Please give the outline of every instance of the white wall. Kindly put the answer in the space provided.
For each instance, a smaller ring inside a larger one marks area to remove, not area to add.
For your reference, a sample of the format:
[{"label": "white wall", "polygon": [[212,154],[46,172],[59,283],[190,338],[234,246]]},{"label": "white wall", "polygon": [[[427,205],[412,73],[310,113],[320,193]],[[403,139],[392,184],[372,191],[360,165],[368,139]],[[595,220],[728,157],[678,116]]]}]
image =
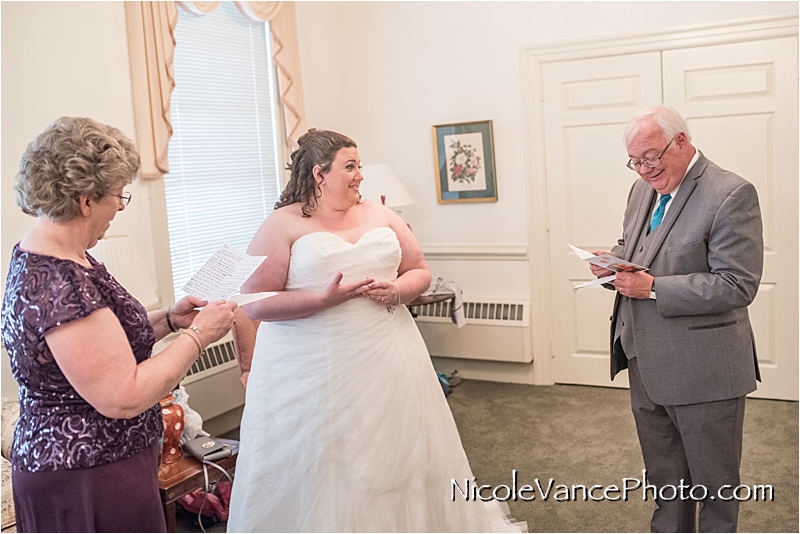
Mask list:
[{"label": "white wall", "polygon": [[[528,245],[522,102],[520,70],[521,46],[660,30],[798,12],[797,2],[302,2],[297,5],[298,30],[308,126],[339,130],[356,139],[364,163],[388,163],[405,183],[417,203],[403,210],[422,245]],[[492,119],[493,123],[499,199],[496,203],[437,204],[431,130],[431,125]],[[515,294],[523,298],[529,297],[527,266],[518,262],[464,262],[436,261],[431,267],[460,283],[467,297]]]},{"label": "white wall", "polygon": [[[2,172],[0,183],[2,214],[1,259],[3,292],[12,248],[35,220],[23,214],[15,204],[13,185],[20,157],[28,143],[50,122],[63,115],[86,116],[116,126],[131,137],[135,136],[124,11],[122,2],[2,2]],[[152,279],[155,279],[147,188],[140,181],[127,188],[134,195],[130,206],[116,217],[108,233],[134,235]],[[2,387],[4,393],[16,389],[16,384],[8,375],[7,356],[3,350]]]},{"label": "white wall", "polygon": [[[491,249],[503,244],[528,249],[528,258],[548,251],[530,250],[528,228],[545,231],[533,222],[546,220],[539,213],[529,227],[525,171],[524,102],[521,79],[522,47],[664,30],[797,13],[797,2],[302,2],[297,5],[298,30],[308,126],[338,130],[356,139],[364,163],[388,163],[405,183],[417,203],[403,210],[424,250],[453,251],[452,258],[428,261],[434,272],[461,285],[466,300],[489,298],[531,298],[531,263],[514,256],[505,261],[484,261],[477,255],[462,260],[464,248]],[[437,204],[431,125],[484,120],[493,120],[498,202],[488,203]],[[437,369],[448,372],[457,367],[464,377],[533,383],[532,365],[435,359]],[[534,360],[550,355],[533,353]],[[543,352],[546,344],[534,343]],[[534,332],[548,330],[534,325]]]},{"label": "white wall", "polygon": [[[123,3],[119,2],[2,2],[2,179],[0,186],[2,197],[2,252],[3,288],[12,247],[33,223],[34,219],[23,214],[15,204],[13,186],[20,157],[28,143],[50,122],[63,115],[86,116],[117,127],[129,136],[135,138],[130,76]],[[138,181],[128,188],[134,196],[130,206],[116,217],[108,234],[133,234],[144,257],[145,263],[153,280],[155,274],[150,233],[150,214],[145,183]]]}]

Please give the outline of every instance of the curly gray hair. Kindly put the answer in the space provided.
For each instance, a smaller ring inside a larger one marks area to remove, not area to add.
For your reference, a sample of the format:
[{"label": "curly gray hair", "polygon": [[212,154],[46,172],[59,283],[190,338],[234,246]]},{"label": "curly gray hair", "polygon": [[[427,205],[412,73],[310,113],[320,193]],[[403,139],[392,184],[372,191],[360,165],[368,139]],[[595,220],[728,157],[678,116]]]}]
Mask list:
[{"label": "curly gray hair", "polygon": [[61,117],[49,125],[28,146],[21,159],[15,187],[16,202],[24,213],[34,216],[45,216],[56,222],[65,222],[79,215],[79,197],[85,194],[96,201],[107,195],[109,191],[120,184],[129,184],[136,178],[140,165],[139,153],[133,141],[115,128],[84,117]]}]

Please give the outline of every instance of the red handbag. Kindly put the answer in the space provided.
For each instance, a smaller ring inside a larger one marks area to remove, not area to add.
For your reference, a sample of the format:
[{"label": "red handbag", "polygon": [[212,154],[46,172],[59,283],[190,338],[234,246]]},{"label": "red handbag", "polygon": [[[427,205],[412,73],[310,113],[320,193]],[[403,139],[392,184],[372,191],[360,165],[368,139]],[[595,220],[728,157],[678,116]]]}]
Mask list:
[{"label": "red handbag", "polygon": [[177,501],[183,508],[192,513],[214,518],[217,521],[227,521],[229,514],[229,508],[232,485],[230,481],[223,480],[218,482],[212,492],[206,493],[204,489],[200,488],[184,496]]}]

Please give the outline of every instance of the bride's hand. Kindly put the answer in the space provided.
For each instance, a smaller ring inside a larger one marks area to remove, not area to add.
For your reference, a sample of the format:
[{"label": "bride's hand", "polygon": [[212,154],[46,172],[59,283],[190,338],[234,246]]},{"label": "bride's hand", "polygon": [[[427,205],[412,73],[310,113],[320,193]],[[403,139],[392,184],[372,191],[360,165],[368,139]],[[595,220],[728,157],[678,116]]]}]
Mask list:
[{"label": "bride's hand", "polygon": [[340,283],[344,275],[340,272],[335,276],[333,280],[326,288],[323,294],[324,303],[326,308],[331,307],[356,297],[362,296],[370,284],[374,283],[374,279],[368,277],[363,280],[357,282],[346,284]]},{"label": "bride's hand", "polygon": [[383,281],[384,282],[374,282],[369,285],[363,296],[388,305],[395,305],[400,304],[399,289],[395,283]]}]

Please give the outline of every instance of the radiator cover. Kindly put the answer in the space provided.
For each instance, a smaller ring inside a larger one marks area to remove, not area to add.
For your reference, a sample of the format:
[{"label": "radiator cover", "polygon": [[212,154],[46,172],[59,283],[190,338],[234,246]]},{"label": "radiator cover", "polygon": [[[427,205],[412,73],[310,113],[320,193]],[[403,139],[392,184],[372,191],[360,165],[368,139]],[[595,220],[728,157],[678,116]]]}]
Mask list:
[{"label": "radiator cover", "polygon": [[450,320],[451,301],[423,305],[410,308],[416,316],[417,325],[432,356],[504,362],[527,363],[532,361],[529,312],[530,300],[482,299],[484,300],[471,300],[463,303],[467,324],[460,329]]}]

